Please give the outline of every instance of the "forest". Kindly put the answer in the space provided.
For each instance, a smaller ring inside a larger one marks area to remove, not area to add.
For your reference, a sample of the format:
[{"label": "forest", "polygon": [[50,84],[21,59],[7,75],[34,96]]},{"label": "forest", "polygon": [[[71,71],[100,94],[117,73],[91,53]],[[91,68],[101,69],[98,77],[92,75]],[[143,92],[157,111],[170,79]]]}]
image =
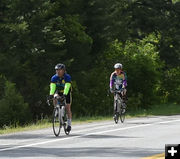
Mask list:
[{"label": "forest", "polygon": [[72,108],[73,117],[107,115],[112,114],[113,108],[113,96],[109,91],[109,77],[114,70],[113,65],[118,62],[123,63],[123,71],[126,71],[128,85],[127,90],[129,111],[136,111],[140,109],[147,109],[153,105],[163,103],[169,103],[180,104],[180,0],[74,0],[1,0],[0,3],[0,129],[5,125],[21,125],[47,117],[50,117],[52,113],[52,107],[48,106],[46,102],[46,98],[49,93],[49,86],[51,77],[55,74],[54,66],[58,63],[65,63],[68,73],[72,78],[72,93],[73,95]]}]

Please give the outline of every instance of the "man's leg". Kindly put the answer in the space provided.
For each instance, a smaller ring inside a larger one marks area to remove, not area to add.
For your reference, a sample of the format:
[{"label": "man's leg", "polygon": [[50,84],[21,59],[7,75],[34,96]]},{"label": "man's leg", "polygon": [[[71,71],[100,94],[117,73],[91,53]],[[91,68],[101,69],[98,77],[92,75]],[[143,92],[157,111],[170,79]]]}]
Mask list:
[{"label": "man's leg", "polygon": [[113,118],[115,118],[117,110],[116,104],[115,100],[116,102],[115,98],[115,94],[114,97],[114,106],[113,111],[114,109],[113,114]]},{"label": "man's leg", "polygon": [[66,97],[66,108],[68,119],[67,120],[68,128],[67,126],[67,131],[70,131],[71,129],[71,122],[72,118],[71,105],[71,100],[72,102],[71,95],[71,94],[70,91]]},{"label": "man's leg", "polygon": [[67,122],[68,120],[68,125],[71,126],[72,115],[71,110],[71,104],[66,104],[66,108],[68,117]]},{"label": "man's leg", "polygon": [[124,102],[126,103],[127,101],[127,89],[124,89],[122,96]]},{"label": "man's leg", "polygon": [[[56,106],[58,102],[57,99],[53,98],[53,102],[54,108]],[[59,96],[58,93],[55,93],[54,97]]]}]

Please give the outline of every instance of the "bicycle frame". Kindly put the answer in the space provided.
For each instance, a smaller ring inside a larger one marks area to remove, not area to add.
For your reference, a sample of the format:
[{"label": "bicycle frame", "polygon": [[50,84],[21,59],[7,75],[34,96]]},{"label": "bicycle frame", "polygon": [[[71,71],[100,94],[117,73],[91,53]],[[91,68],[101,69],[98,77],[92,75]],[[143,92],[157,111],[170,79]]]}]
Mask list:
[{"label": "bicycle frame", "polygon": [[122,103],[123,99],[122,101],[122,98],[120,94],[122,92],[116,91],[114,97],[114,103],[116,108],[113,110],[116,110],[118,113],[120,111],[120,107]]},{"label": "bicycle frame", "polygon": [[[64,131],[66,135],[69,135],[69,132],[65,129],[67,129],[66,118],[67,120],[67,115],[65,110],[66,102],[61,96],[55,95],[54,98],[54,100],[56,100],[53,113],[53,131],[55,135],[55,136],[59,136],[61,128],[64,127]],[[47,101],[48,105],[50,105],[50,101],[48,98]]]},{"label": "bicycle frame", "polygon": [[122,124],[124,122],[125,116],[125,107],[124,109],[122,105],[123,103],[122,94],[122,90],[118,91],[115,91],[114,94],[114,114],[115,112],[114,116],[114,120],[117,125],[119,118],[120,117]]},{"label": "bicycle frame", "polygon": [[65,111],[66,101],[63,100],[62,102],[61,96],[55,96],[55,100],[57,100],[56,107],[57,108],[58,108],[59,117],[62,125],[63,123],[64,125],[64,121],[63,118],[65,115]]}]

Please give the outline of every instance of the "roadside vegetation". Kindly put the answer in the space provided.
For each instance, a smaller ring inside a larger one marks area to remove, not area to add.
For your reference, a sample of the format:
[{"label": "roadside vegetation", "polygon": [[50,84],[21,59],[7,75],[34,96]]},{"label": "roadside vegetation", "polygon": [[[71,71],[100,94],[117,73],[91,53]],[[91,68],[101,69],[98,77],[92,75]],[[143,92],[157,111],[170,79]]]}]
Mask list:
[{"label": "roadside vegetation", "polygon": [[159,105],[153,105],[148,109],[141,109],[134,112],[130,112],[130,114],[129,112],[130,116],[134,117],[147,116],[162,116],[160,115],[164,116],[162,115],[166,116],[175,115],[180,115],[180,105],[174,104],[163,104]]},{"label": "roadside vegetation", "polygon": [[[149,110],[144,109],[133,111],[127,112],[126,118],[145,117],[151,116],[176,115],[180,115],[180,105],[172,104],[165,104],[161,105],[155,105],[148,109]],[[26,125],[22,126],[16,125],[16,127],[12,126],[4,126],[3,129],[0,129],[0,135],[4,134],[8,134],[13,133],[25,131],[42,129],[47,128],[52,128],[52,126],[51,119],[42,119],[34,123],[30,123]],[[112,115],[113,114],[106,116],[92,116],[75,118],[75,119],[73,118],[72,124],[74,125],[78,125],[86,123],[96,122],[101,121],[109,121],[113,120]],[[114,125],[114,122],[113,123]]]},{"label": "roadside vegetation", "polygon": [[128,102],[129,112],[135,112],[134,115],[140,114],[151,115],[159,115],[163,114],[170,115],[179,112],[180,98],[180,25],[179,21],[180,17],[180,0],[154,0],[150,1],[144,0],[123,0],[119,1],[115,0],[85,0],[30,0],[26,1],[22,0],[1,0],[0,5],[0,113],[0,131],[10,127],[15,127],[38,124],[41,119],[49,119],[53,109],[46,104],[46,97],[49,93],[49,85],[51,76],[55,74],[54,67],[57,63],[65,63],[67,71],[72,77],[73,97],[72,110],[74,119],[80,120],[80,116],[84,121],[88,117],[111,116],[112,112],[112,94],[109,93],[109,77],[114,70],[113,65],[118,62],[123,63],[123,70],[127,73],[128,83]]}]

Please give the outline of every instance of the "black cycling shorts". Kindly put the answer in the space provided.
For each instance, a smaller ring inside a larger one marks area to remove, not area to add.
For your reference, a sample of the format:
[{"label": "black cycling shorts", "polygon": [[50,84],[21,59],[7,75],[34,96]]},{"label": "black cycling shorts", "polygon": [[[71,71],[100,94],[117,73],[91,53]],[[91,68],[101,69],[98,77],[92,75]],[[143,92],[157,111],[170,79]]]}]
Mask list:
[{"label": "black cycling shorts", "polygon": [[[71,104],[72,100],[72,95],[71,91],[69,91],[66,97],[66,104]],[[61,97],[63,94],[64,93],[58,92],[58,93]]]},{"label": "black cycling shorts", "polygon": [[69,92],[66,97],[66,102],[67,104],[71,104],[72,100],[72,95],[70,91]]}]

